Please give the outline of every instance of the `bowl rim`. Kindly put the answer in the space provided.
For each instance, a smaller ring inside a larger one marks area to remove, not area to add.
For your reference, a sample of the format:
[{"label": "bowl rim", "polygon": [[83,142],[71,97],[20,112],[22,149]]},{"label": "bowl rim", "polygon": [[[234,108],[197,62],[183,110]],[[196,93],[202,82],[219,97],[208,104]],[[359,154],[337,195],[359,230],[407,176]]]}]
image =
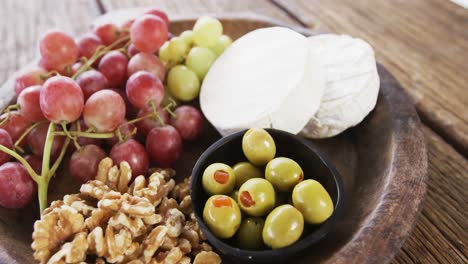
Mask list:
[{"label": "bowl rim", "polygon": [[276,249],[256,250],[247,250],[236,247],[214,236],[207,226],[204,222],[202,216],[197,213],[202,205],[194,203],[194,192],[204,191],[195,186],[195,174],[202,175],[202,164],[214,151],[227,144],[231,141],[239,137],[243,136],[247,129],[232,133],[221,138],[207,148],[198,159],[192,171],[190,184],[192,203],[195,217],[206,238],[214,247],[227,256],[252,260],[258,260],[277,257],[281,258],[293,255],[301,252],[322,239],[329,233],[343,214],[344,208],[344,187],[342,177],[330,159],[322,152],[318,146],[300,136],[281,130],[270,128],[265,128],[274,138],[274,134],[278,134],[297,141],[310,150],[311,154],[317,156],[322,163],[330,172],[337,188],[336,201],[333,214],[316,230],[287,247]]}]

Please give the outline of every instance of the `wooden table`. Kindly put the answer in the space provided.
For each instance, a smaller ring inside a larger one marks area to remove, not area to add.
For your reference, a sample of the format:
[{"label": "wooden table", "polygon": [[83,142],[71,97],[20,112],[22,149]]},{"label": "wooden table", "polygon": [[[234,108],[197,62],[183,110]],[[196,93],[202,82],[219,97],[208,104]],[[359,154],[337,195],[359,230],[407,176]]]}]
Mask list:
[{"label": "wooden table", "polygon": [[0,82],[5,81],[10,74],[31,60],[36,55],[38,38],[47,28],[56,27],[77,34],[85,32],[93,19],[106,11],[124,7],[155,6],[165,11],[170,15],[199,15],[207,13],[232,12],[253,12],[271,17],[283,22],[310,28],[348,34],[368,40],[376,50],[377,58],[402,84],[413,98],[419,114],[425,126],[424,130],[428,146],[429,170],[428,192],[424,208],[412,235],[394,259],[394,263],[468,263],[468,256],[468,194],[468,10],[446,0],[273,0],[269,1],[233,0],[140,0],[34,0],[27,1],[1,0],[0,7],[0,33],[1,45]]}]

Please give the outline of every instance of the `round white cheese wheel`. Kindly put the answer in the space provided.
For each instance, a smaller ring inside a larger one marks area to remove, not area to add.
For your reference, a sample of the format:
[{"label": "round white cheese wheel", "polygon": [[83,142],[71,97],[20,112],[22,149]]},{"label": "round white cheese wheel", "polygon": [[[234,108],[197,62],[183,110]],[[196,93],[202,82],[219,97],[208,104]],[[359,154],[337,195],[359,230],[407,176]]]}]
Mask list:
[{"label": "round white cheese wheel", "polygon": [[316,68],[315,64],[310,66],[308,43],[304,36],[290,29],[279,27],[273,27],[252,31],[234,42],[215,62],[210,69],[203,82],[200,95],[200,106],[205,116],[218,130],[223,135],[251,127],[275,128],[297,134],[318,109],[320,97],[315,104],[310,98],[316,96],[315,92],[304,82],[312,82],[317,78],[308,74],[309,67]]},{"label": "round white cheese wheel", "polygon": [[377,98],[380,84],[376,66],[376,62],[373,49],[368,43],[362,40],[343,35],[326,34],[322,35],[314,36],[308,38],[308,43],[311,53],[318,54],[320,66],[324,72],[324,77],[326,81],[326,85],[320,107],[315,115],[304,128],[301,133],[304,136],[312,138],[324,138],[334,136],[342,132],[348,128],[356,125],[362,121],[376,105]]}]

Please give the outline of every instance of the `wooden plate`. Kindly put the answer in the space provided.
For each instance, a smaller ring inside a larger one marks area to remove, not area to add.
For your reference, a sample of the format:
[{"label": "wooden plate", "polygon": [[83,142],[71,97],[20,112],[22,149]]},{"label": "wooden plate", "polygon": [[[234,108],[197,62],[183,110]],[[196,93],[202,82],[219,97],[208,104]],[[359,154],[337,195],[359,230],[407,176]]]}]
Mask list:
[{"label": "wooden plate", "polygon": [[[377,106],[361,124],[336,137],[322,140],[314,140],[332,160],[343,177],[346,195],[345,200],[345,211],[335,230],[319,243],[291,261],[298,263],[328,262],[333,263],[388,263],[411,232],[421,208],[426,189],[426,178],[427,162],[426,149],[420,122],[410,99],[390,73],[380,64],[378,68],[381,80],[381,84]],[[38,215],[36,202],[23,210],[7,210],[0,207],[0,263],[34,263],[30,246],[33,224]],[[240,14],[220,16],[226,33],[235,38],[257,28],[282,25],[274,20],[253,15]],[[211,143],[220,138],[219,134],[207,123],[206,132],[201,141],[185,144],[183,158],[176,166],[179,178],[190,175],[192,167],[199,156]],[[54,181],[50,189],[50,199],[60,199],[64,194],[77,192],[79,187],[67,173],[65,168]],[[171,30],[175,35],[193,26],[194,20],[189,18],[175,20],[171,25]],[[10,81],[1,90],[0,103],[7,102],[13,97],[13,88]],[[315,34],[306,29],[294,28],[305,34]]]}]

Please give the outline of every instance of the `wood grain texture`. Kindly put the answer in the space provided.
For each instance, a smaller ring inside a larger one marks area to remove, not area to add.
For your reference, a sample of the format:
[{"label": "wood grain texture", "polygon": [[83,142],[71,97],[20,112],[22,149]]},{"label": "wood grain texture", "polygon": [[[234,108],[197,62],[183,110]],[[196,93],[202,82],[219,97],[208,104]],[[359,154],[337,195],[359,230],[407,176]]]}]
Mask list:
[{"label": "wood grain texture", "polygon": [[425,126],[424,132],[428,146],[429,172],[428,191],[423,210],[412,236],[408,239],[399,255],[394,259],[394,263],[468,263],[468,222],[468,198],[465,193],[468,188],[468,161],[431,130]]},{"label": "wood grain texture", "polygon": [[167,12],[168,16],[198,16],[210,13],[243,12],[250,12],[271,17],[286,22],[291,23],[295,22],[290,16],[275,6],[270,2],[266,0],[258,0],[254,1],[248,0],[205,0],[177,0],[173,1],[159,0],[99,0],[102,4],[104,10],[108,11],[120,8],[137,7],[156,7]]},{"label": "wood grain texture", "polygon": [[38,53],[38,42],[41,35],[49,29],[54,28],[58,28],[75,35],[86,31],[93,18],[100,14],[95,0],[74,0],[72,5],[70,1],[54,0],[37,0],[31,1],[1,0],[0,9],[0,16],[2,20],[0,24],[0,38],[3,42],[0,46],[0,54],[2,54],[2,63],[0,63],[0,83],[3,83],[12,73],[31,61]]},{"label": "wood grain texture", "polygon": [[402,84],[412,96],[422,120],[432,128],[464,155],[468,157],[468,51],[468,10],[448,1],[432,0],[396,1],[348,0],[273,0],[280,7],[297,16],[304,24],[365,39],[374,47],[378,59]]}]

